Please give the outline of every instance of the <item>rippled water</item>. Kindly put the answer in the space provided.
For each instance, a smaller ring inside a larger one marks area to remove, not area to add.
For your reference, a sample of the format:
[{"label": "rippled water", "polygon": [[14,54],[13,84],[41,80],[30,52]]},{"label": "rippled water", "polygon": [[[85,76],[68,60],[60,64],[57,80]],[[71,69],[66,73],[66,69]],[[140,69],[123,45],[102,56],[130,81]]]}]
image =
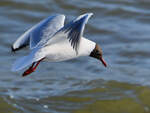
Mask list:
[{"label": "rippled water", "polygon": [[[61,0],[43,0],[39,1],[29,0],[0,0],[0,54],[1,56],[0,61],[1,65],[0,72],[1,73],[0,80],[0,111],[4,113],[66,113],[144,113],[150,113],[150,57],[150,13],[150,1],[146,0],[78,0],[65,0],[65,2]],[[22,33],[45,17],[57,13],[61,13],[65,14],[67,18],[66,22],[86,12],[93,12],[94,16],[89,21],[86,27],[84,36],[98,43],[102,46],[104,53],[104,57],[109,65],[108,68],[104,68],[97,60],[87,57],[83,57],[65,62],[55,63],[47,63],[45,62],[41,63],[36,72],[31,75],[24,78],[21,77],[22,71],[15,73],[10,71],[12,63],[18,58],[28,53],[27,48],[23,51],[19,51],[16,53],[11,53],[10,47],[12,44]]]}]

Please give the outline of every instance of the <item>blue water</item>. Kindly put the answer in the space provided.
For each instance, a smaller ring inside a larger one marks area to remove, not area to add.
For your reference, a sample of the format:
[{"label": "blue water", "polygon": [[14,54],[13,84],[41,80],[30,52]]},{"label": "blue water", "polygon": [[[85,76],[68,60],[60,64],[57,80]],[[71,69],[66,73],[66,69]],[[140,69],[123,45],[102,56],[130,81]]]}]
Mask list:
[{"label": "blue water", "polygon": [[[134,93],[136,87],[150,87],[150,72],[149,68],[150,60],[149,61],[150,53],[149,49],[150,41],[150,2],[147,0],[139,1],[141,0],[100,0],[89,0],[85,1],[77,0],[76,1],[70,0],[63,1],[59,0],[46,0],[42,1],[26,0],[18,1],[20,0],[1,0],[0,3],[0,58],[1,65],[0,72],[1,73],[0,80],[0,97],[15,108],[25,113],[46,113],[53,112],[51,113],[60,112],[69,113],[84,107],[87,104],[91,104],[96,100],[120,100],[122,98],[128,97],[139,99],[137,96],[139,93]],[[44,62],[40,64],[37,70],[32,75],[22,78],[21,74],[22,74],[24,70],[15,73],[10,71],[12,65],[16,59],[25,55],[28,54],[28,47],[13,54],[10,47],[17,38],[28,29],[43,19],[56,13],[61,13],[66,15],[66,23],[80,15],[87,12],[93,12],[94,14],[87,24],[85,28],[84,36],[100,44],[103,50],[104,58],[109,66],[106,68],[97,60],[87,57],[82,57],[80,58],[58,63],[48,63]],[[132,89],[122,89],[118,83],[122,83],[125,85],[131,85]],[[93,99],[89,101],[82,102],[82,97],[89,97]],[[93,90],[98,89],[98,95],[95,93],[88,93],[87,90]],[[101,93],[99,90],[105,88],[110,91]],[[115,93],[119,93],[121,89],[121,94],[117,94],[119,98],[115,98]],[[79,98],[79,103],[73,101]],[[113,81],[112,85],[107,85]],[[131,92],[132,92],[126,95],[126,92]],[[72,98],[68,102],[68,98]],[[110,86],[115,85],[115,88]],[[146,107],[142,105],[143,109]]]}]

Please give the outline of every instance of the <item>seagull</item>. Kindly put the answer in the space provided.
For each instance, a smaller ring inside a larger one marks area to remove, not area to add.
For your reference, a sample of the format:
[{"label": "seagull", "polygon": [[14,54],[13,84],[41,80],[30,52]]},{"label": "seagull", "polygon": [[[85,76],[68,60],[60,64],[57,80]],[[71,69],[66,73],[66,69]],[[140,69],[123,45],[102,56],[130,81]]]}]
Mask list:
[{"label": "seagull", "polygon": [[23,57],[15,61],[15,62],[12,67],[12,72],[18,71],[28,66],[31,66],[21,75],[24,76],[28,75],[35,71],[37,67],[40,63],[41,61],[58,62],[76,58],[82,56],[89,56],[97,59],[101,61],[104,66],[106,67],[107,65],[102,56],[103,56],[101,47],[97,43],[87,39],[83,36],[85,25],[90,17],[94,14],[92,13],[87,13],[82,15],[81,15],[75,19],[74,19],[67,24],[64,25],[65,17],[65,15],[61,14],[56,14],[52,16],[50,16],[45,19],[44,19],[37,24],[32,27],[19,37],[13,44],[11,48],[13,52],[20,50],[20,49],[29,45],[30,51],[29,55]]}]

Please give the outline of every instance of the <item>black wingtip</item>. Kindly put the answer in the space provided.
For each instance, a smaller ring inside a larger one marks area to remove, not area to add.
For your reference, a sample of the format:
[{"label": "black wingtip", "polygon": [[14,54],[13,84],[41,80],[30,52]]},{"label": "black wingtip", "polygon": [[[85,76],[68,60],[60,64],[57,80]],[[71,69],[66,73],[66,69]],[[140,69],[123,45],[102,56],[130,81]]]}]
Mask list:
[{"label": "black wingtip", "polygon": [[17,50],[12,47],[14,46],[11,46],[11,51],[14,52]]},{"label": "black wingtip", "polygon": [[28,45],[23,45],[18,48],[15,48],[15,50],[13,46],[11,46],[11,51],[14,52],[15,52],[27,46]]}]

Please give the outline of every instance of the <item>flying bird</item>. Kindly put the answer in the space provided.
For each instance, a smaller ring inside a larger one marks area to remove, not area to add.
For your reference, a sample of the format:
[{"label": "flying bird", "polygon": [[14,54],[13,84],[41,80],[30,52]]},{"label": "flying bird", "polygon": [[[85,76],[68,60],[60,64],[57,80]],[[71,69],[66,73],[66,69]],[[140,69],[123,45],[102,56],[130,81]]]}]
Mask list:
[{"label": "flying bird", "polygon": [[101,47],[95,42],[94,42],[83,37],[83,33],[84,31],[85,25],[90,17],[94,14],[90,13],[87,13],[82,15],[81,15],[67,24],[65,25],[64,26],[65,16],[62,14],[58,14],[51,16],[48,17],[37,24],[28,30],[15,41],[12,46],[12,51],[14,52],[21,49],[22,48],[29,45],[31,50],[28,56],[23,56],[23,57],[19,59],[14,63],[12,67],[12,71],[18,71],[30,65],[30,67],[21,75],[25,76],[28,75],[36,70],[37,67],[40,63],[42,61],[56,62],[63,61],[75,58],[82,56],[89,56],[97,59],[101,61],[104,66],[106,67],[107,65],[102,56],[103,56]]}]

